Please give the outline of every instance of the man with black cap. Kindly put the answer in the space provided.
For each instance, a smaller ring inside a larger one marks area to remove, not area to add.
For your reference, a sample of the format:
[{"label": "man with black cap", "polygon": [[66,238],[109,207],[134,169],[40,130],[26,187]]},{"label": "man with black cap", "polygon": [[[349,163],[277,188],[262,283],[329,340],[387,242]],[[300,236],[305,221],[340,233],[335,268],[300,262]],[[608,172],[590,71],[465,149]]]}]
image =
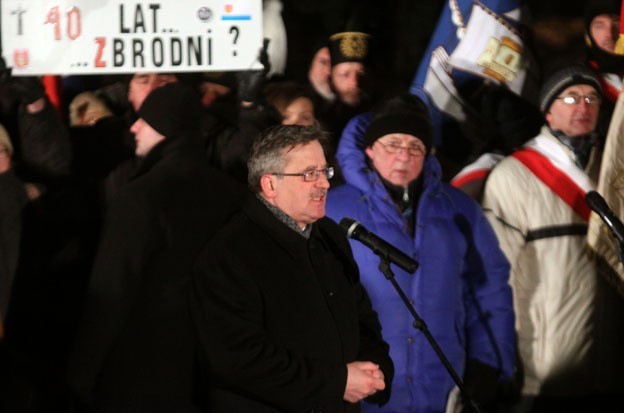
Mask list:
[{"label": "man with black cap", "polygon": [[332,134],[332,155],[346,123],[354,116],[369,110],[371,105],[369,74],[367,70],[371,55],[371,36],[366,33],[354,31],[334,33],[329,39],[328,45],[330,57],[331,69],[329,83],[334,96],[333,100],[326,100],[317,103],[319,115],[317,116],[322,126]]},{"label": "man with black cap", "polygon": [[359,32],[344,32],[332,35],[329,40],[329,47],[331,63],[331,69],[330,78],[332,87],[339,100],[350,106],[355,107],[361,104],[366,97],[363,88],[363,79],[366,74],[366,65],[369,54],[370,35]]},{"label": "man with black cap", "polygon": [[[347,184],[330,191],[327,204],[327,215],[337,221],[349,216],[420,263],[414,276],[394,266],[395,278],[427,325],[454,369],[464,380],[470,396],[483,407],[490,407],[497,399],[498,381],[512,376],[515,358],[514,316],[511,291],[508,284],[509,265],[498,245],[496,237],[477,203],[460,191],[441,181],[441,166],[431,151],[433,135],[428,112],[422,101],[412,95],[401,95],[384,102],[371,112],[354,118],[345,129],[336,154]],[[395,367],[395,377],[390,401],[384,407],[363,406],[363,411],[398,412],[431,412],[454,411],[454,381],[424,336],[412,326],[413,319],[399,296],[378,268],[380,261],[373,251],[353,240],[351,245],[361,273],[361,280],[369,292],[373,306],[378,313]]]},{"label": "man with black cap", "polygon": [[82,324],[76,341],[69,374],[70,383],[81,402],[99,412],[193,412],[192,393],[194,343],[187,306],[187,289],[194,259],[200,248],[237,205],[237,184],[207,167],[202,149],[196,146],[201,108],[197,94],[180,83],[170,83],[155,90],[148,95],[138,110],[139,118],[132,127],[137,143],[138,168],[133,178],[111,200],[89,285]]},{"label": "man with black cap", "polygon": [[614,307],[613,291],[609,291],[586,247],[587,223],[591,212],[584,199],[586,192],[594,189],[601,156],[594,133],[601,104],[601,85],[592,71],[581,65],[571,65],[556,72],[544,83],[540,96],[540,106],[546,120],[540,134],[503,160],[492,170],[486,183],[483,206],[512,267],[511,282],[514,294],[519,353],[524,371],[523,399],[517,411],[605,411],[600,395],[608,392],[621,394],[624,389],[621,375],[623,358],[616,344],[608,336],[610,331],[621,330],[621,305]]}]

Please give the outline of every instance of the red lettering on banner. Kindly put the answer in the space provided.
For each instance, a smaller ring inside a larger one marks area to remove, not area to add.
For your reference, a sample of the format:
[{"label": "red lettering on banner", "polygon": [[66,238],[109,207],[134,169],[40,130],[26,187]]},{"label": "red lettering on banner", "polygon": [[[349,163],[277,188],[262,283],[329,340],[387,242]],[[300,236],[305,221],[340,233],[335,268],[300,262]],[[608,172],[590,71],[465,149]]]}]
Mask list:
[{"label": "red lettering on banner", "polygon": [[106,62],[102,60],[102,58],[106,41],[107,40],[103,37],[96,37],[95,40],[98,45],[98,48],[95,59],[95,67],[106,67]]},{"label": "red lettering on banner", "polygon": [[72,7],[67,13],[67,31],[68,37],[72,40],[77,39],[81,34],[81,16],[80,9],[76,8],[77,7]]},{"label": "red lettering on banner", "polygon": [[46,17],[45,24],[54,24],[54,39],[60,42],[61,38],[60,15],[59,7],[55,6],[50,9]]}]

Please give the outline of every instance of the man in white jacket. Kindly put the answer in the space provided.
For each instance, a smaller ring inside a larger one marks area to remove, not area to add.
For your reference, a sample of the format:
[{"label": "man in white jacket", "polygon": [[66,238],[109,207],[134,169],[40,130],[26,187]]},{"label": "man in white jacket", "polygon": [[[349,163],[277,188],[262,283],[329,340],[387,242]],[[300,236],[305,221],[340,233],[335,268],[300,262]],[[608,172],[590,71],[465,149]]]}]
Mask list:
[{"label": "man in white jacket", "polygon": [[622,301],[597,273],[595,262],[586,249],[586,234],[590,210],[584,199],[585,192],[594,189],[600,162],[600,157],[595,132],[602,97],[600,83],[591,71],[580,65],[573,65],[556,72],[544,83],[540,96],[540,106],[546,121],[539,134],[520,149],[500,162],[491,172],[486,183],[483,206],[499,238],[501,246],[512,266],[510,282],[513,288],[519,351],[524,374],[523,397],[516,412],[568,411],[607,411],[598,404],[605,402],[606,395],[623,397],[624,381],[617,374],[624,364],[623,352],[615,347],[622,342]]}]

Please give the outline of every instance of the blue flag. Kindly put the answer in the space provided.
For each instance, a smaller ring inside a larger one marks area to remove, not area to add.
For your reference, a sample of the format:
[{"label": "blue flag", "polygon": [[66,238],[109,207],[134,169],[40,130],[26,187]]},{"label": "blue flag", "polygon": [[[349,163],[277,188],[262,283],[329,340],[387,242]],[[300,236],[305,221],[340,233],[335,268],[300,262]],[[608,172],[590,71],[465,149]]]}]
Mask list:
[{"label": "blue flag", "polygon": [[[410,88],[410,92],[420,97],[429,107],[435,134],[434,146],[438,148],[449,145],[448,140],[456,141],[465,134],[473,119],[479,115],[466,96],[485,84],[499,85],[518,95],[522,94],[527,79],[533,65],[524,47],[519,29],[521,0],[449,0],[445,4],[435,30]],[[460,152],[462,148],[454,148]]]}]

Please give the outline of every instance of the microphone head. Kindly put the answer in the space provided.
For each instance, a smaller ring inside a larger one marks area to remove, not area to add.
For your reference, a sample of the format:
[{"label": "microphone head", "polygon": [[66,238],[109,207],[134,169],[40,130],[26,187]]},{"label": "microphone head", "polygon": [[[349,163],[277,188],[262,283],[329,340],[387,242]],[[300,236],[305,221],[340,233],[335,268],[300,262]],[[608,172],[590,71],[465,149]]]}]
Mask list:
[{"label": "microphone head", "polygon": [[354,230],[361,224],[359,222],[353,219],[346,217],[340,221],[340,226],[345,229],[347,236],[347,237],[352,238]]}]

